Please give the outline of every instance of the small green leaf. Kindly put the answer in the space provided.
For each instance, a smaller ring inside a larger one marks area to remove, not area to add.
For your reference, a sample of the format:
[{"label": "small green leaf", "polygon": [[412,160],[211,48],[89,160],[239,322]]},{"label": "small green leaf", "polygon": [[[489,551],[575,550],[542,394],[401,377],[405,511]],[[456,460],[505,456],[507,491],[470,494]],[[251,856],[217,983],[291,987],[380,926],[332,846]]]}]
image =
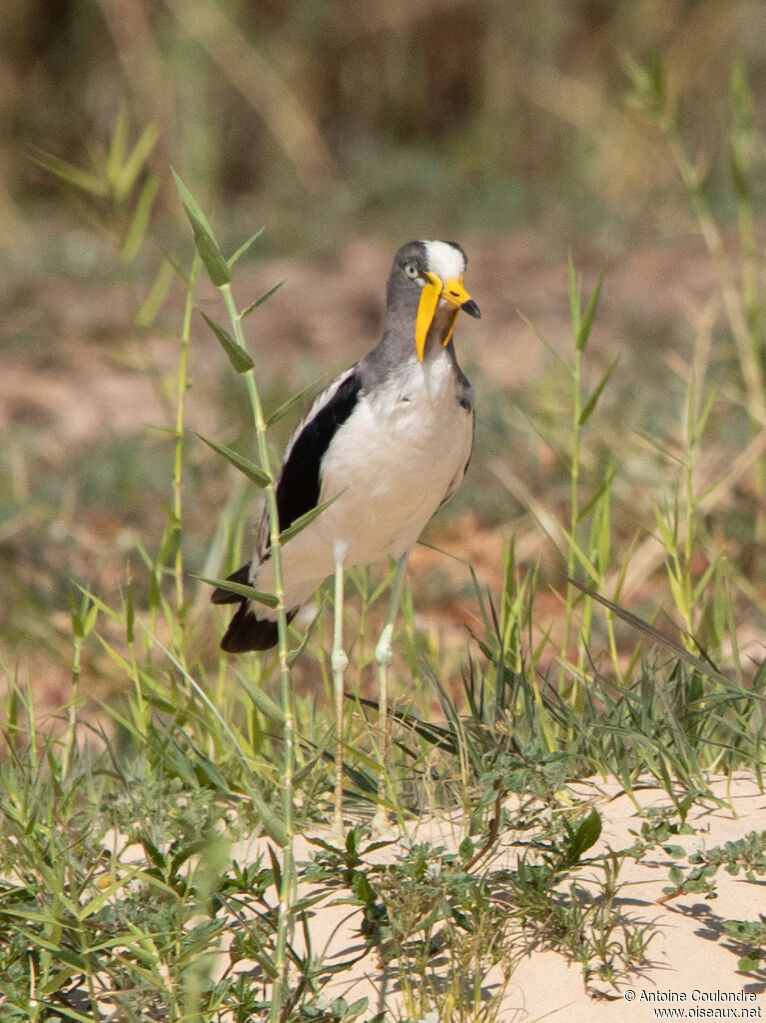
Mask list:
[{"label": "small green leaf", "polygon": [[599,839],[602,828],[601,816],[596,810],[592,810],[590,814],[582,820],[568,842],[567,859],[570,864],[577,863],[585,852],[593,846]]},{"label": "small green leaf", "polygon": [[576,333],[576,347],[579,352],[584,351],[587,344],[595,315],[603,281],[603,274],[601,274],[583,315]]},{"label": "small green leaf", "polygon": [[247,351],[220,325],[214,321],[203,312],[202,315],[208,325],[215,334],[236,372],[244,373],[254,368],[254,363]]},{"label": "small green leaf", "polygon": [[257,709],[270,721],[276,724],[284,725],[284,713],[280,705],[270,698],[266,692],[261,686],[252,684],[248,678],[240,674],[238,676],[240,683]]},{"label": "small green leaf", "polygon": [[279,282],[270,289],[263,295],[255,301],[242,312],[240,318],[243,319],[256,309],[271,297],[275,292],[281,288],[285,282],[284,280]]},{"label": "small green leaf", "polygon": [[364,905],[371,906],[374,904],[376,896],[374,891],[366,874],[359,871],[354,871],[352,875],[350,888],[353,894],[358,901]]},{"label": "small green leaf", "polygon": [[583,427],[593,412],[602,393],[619,361],[619,354],[612,362],[595,388],[582,410],[578,420],[578,426]]},{"label": "small green leaf", "polygon": [[255,232],[250,238],[245,241],[227,261],[230,270],[243,255],[247,252],[254,242],[262,235],[264,228],[262,227]]},{"label": "small green leaf", "polygon": [[272,812],[256,792],[251,792],[249,797],[253,800],[253,804],[260,814],[264,829],[267,835],[272,839],[283,849],[289,842],[289,833],[282,823],[282,819]]},{"label": "small green leaf", "polygon": [[171,563],[175,557],[181,545],[183,536],[181,524],[171,508],[163,506],[167,520],[158,555],[158,564],[163,566]]},{"label": "small green leaf", "polygon": [[280,543],[284,545],[307,526],[340,497],[343,492],[343,490],[328,500],[318,505],[301,516],[292,522],[289,527],[283,530],[280,534]]},{"label": "small green leaf", "polygon": [[669,879],[676,888],[680,888],[683,884],[683,873],[679,866],[673,865],[669,872]]},{"label": "small green leaf", "polygon": [[665,853],[675,859],[682,859],[685,855],[685,851],[683,847],[671,844],[661,846]]},{"label": "small green leaf", "polygon": [[[363,996],[347,1006],[342,1001],[339,1007],[341,1011],[344,1011],[346,1018],[351,1020],[356,1019],[360,1014],[366,1010],[369,1003],[368,996]],[[378,1018],[383,1021],[383,1014],[381,1013]],[[374,1020],[369,1022],[374,1023]]]},{"label": "small green leaf", "polygon": [[225,458],[236,468],[251,480],[256,486],[263,488],[272,483],[272,477],[244,456],[227,446],[208,439],[197,432],[197,437],[212,449]]},{"label": "small green leaf", "polygon": [[205,266],[212,283],[217,287],[231,283],[232,277],[228,264],[223,256],[209,224],[204,214],[194,198],[177,174],[173,171],[174,177],[180,198],[192,228],[197,249]]},{"label": "small green leaf", "polygon": [[74,593],[70,591],[69,595],[70,615],[73,632],[76,638],[80,639],[84,638],[84,632],[82,618],[74,598]]},{"label": "small green leaf", "polygon": [[99,609],[95,603],[91,605],[88,611],[83,624],[85,638],[89,635],[93,628],[97,619]]},{"label": "small green leaf", "polygon": [[316,383],[311,383],[305,387],[299,392],[288,399],[276,408],[267,418],[267,427],[270,427],[290,412],[293,407],[302,402],[307,394],[313,392],[316,388]]},{"label": "small green leaf", "polygon": [[759,968],[761,957],[759,953],[752,954],[742,957],[738,960],[738,970],[741,972],[752,972]]},{"label": "small green leaf", "polygon": [[275,609],[278,605],[278,601],[275,595],[256,590],[254,587],[232,581],[225,579],[211,578],[200,576],[193,576],[206,584],[229,591],[245,598],[253,600]]},{"label": "small green leaf", "polygon": [[470,836],[466,836],[460,844],[458,852],[460,857],[464,864],[471,860],[471,859],[474,854],[474,844]]},{"label": "small green leaf", "polygon": [[156,125],[150,123],[143,131],[136,144],[119,170],[115,183],[115,189],[118,197],[124,196],[129,193],[139,176],[160,136],[160,132]]}]

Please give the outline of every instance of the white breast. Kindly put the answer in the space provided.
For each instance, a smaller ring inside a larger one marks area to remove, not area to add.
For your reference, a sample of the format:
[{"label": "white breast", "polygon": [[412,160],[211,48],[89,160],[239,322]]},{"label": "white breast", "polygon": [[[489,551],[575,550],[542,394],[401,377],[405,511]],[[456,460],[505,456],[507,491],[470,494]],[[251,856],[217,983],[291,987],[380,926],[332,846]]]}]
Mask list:
[{"label": "white breast", "polygon": [[473,435],[472,413],[459,403],[452,363],[445,352],[421,364],[415,360],[380,389],[362,397],[354,411],[334,437],[323,460],[320,502],[338,495],[337,500],[308,527],[286,545],[283,555],[287,606],[303,602],[334,568],[334,550],[336,543],[346,546],[345,566],[373,563],[391,556],[397,558],[409,550],[443,500],[459,484],[470,455]]}]

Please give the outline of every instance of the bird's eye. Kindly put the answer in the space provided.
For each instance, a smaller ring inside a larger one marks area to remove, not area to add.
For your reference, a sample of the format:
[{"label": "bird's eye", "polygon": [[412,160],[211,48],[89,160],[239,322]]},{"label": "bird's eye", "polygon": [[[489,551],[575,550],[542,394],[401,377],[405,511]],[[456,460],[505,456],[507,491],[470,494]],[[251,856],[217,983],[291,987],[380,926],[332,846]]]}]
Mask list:
[{"label": "bird's eye", "polygon": [[404,267],[405,274],[411,279],[416,279],[419,275],[419,271],[417,265],[413,262],[407,262]]}]

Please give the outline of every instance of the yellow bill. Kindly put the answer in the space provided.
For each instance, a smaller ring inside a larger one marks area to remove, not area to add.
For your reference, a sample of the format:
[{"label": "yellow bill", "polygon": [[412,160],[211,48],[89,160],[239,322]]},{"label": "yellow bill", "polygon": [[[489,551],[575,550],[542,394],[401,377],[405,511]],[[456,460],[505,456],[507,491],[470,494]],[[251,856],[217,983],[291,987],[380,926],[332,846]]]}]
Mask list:
[{"label": "yellow bill", "polygon": [[443,286],[441,279],[435,274],[426,272],[427,281],[422,290],[417,313],[415,333],[415,343],[419,361],[423,361],[427,336],[431,326],[441,294]]},{"label": "yellow bill", "polygon": [[473,317],[480,317],[479,308],[465,289],[461,280],[451,278],[444,282],[435,274],[427,271],[425,275],[427,282],[424,286],[421,294],[416,321],[415,341],[419,362],[423,361],[427,337],[439,302],[442,298],[455,309],[449,329],[443,342],[444,346],[448,345],[453,332],[458,313],[462,308]]}]

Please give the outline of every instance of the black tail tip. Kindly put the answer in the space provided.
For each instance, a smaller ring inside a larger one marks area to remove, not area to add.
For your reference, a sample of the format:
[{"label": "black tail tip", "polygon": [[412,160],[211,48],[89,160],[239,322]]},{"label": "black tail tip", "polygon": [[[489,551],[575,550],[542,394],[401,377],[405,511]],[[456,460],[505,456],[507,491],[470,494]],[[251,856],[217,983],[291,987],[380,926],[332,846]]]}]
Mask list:
[{"label": "black tail tip", "polygon": [[[276,621],[257,617],[249,602],[243,601],[231,621],[221,642],[221,648],[227,653],[240,653],[250,651],[265,651],[278,644],[278,626]],[[287,622],[291,621],[298,609],[296,608],[287,612]]]}]

